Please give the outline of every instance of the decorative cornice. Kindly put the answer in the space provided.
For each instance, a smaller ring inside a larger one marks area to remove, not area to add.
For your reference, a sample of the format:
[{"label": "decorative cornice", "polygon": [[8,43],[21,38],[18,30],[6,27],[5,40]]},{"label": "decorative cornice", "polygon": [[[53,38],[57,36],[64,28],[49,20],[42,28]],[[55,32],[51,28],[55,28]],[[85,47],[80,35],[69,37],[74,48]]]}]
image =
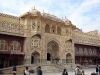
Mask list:
[{"label": "decorative cornice", "polygon": [[79,34],[83,34],[85,36],[89,36],[95,38],[97,38],[98,40],[99,37],[95,35],[93,35],[86,33],[78,31],[74,31],[73,34],[76,34],[74,33]]},{"label": "decorative cornice", "polygon": [[10,22],[4,21],[0,21],[0,34],[6,34],[11,35],[20,36],[24,37],[24,25]]},{"label": "decorative cornice", "polygon": [[15,16],[2,13],[0,13],[0,16],[2,16],[15,19],[19,19],[19,17]]},{"label": "decorative cornice", "polygon": [[94,36],[86,34],[84,35],[80,35],[85,33],[83,33],[79,32],[81,33],[77,32],[73,32],[73,38],[75,43],[78,44],[82,44],[95,46],[100,46],[100,40],[96,37],[92,37]]}]

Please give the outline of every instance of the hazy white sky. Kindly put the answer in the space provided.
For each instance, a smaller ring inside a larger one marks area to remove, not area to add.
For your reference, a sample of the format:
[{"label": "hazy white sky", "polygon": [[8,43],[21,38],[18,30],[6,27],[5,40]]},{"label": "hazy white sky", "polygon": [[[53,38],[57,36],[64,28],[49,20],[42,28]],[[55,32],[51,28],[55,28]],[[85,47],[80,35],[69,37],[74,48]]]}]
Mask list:
[{"label": "hazy white sky", "polygon": [[37,10],[40,10],[38,11],[43,12],[44,9],[44,12],[56,15],[59,18],[65,17],[65,16],[70,20],[71,20],[73,24],[77,26],[77,27],[81,29],[85,32],[96,30],[99,30],[100,32],[100,0],[0,0],[0,12],[2,13],[11,14],[9,15],[19,16],[24,13],[30,10],[32,6],[33,7],[35,6]]}]

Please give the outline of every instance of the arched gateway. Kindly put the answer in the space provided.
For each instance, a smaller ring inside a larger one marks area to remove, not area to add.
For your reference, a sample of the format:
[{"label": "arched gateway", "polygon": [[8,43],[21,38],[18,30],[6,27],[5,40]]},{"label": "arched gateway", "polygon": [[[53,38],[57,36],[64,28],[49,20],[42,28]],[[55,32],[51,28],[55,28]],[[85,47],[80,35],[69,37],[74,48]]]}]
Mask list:
[{"label": "arched gateway", "polygon": [[58,56],[59,58],[59,47],[58,43],[54,41],[49,41],[51,42],[47,43],[47,61],[51,61],[51,63],[55,63],[57,61],[55,60]]},{"label": "arched gateway", "polygon": [[31,64],[41,63],[40,62],[40,54],[36,51],[32,53],[31,56]]}]

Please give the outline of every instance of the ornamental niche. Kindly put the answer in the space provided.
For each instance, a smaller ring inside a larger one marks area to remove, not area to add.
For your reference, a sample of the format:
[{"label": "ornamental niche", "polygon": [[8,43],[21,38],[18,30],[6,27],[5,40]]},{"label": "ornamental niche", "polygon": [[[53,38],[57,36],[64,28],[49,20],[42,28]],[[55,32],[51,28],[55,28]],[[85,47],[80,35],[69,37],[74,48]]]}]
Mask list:
[{"label": "ornamental niche", "polygon": [[68,27],[66,30],[66,35],[69,36],[71,35],[71,31]]},{"label": "ornamental niche", "polygon": [[40,22],[38,22],[37,25],[37,29],[39,32],[40,28]]},{"label": "ornamental niche", "polygon": [[65,44],[65,50],[67,51],[72,49],[72,42],[70,41],[66,41]]},{"label": "ornamental niche", "polygon": [[40,38],[38,36],[34,36],[34,38],[33,36],[31,40],[32,40],[31,46],[37,48],[39,48],[40,44]]},{"label": "ornamental niche", "polygon": [[36,25],[33,21],[32,23],[32,29],[34,30],[36,27]]}]

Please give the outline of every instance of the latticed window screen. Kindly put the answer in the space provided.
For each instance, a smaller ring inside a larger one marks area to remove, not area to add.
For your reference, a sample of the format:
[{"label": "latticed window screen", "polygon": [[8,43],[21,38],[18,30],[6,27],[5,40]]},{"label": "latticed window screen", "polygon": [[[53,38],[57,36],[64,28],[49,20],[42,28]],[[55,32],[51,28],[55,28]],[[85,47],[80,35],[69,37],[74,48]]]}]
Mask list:
[{"label": "latticed window screen", "polygon": [[18,41],[15,41],[11,42],[10,46],[10,50],[20,51],[21,49],[20,43]]},{"label": "latticed window screen", "polygon": [[5,40],[0,40],[0,50],[7,50],[8,48],[7,41]]},{"label": "latticed window screen", "polygon": [[78,48],[75,47],[75,54],[79,54]]},{"label": "latticed window screen", "polygon": [[84,48],[84,54],[87,55],[88,55],[88,51],[87,48]]},{"label": "latticed window screen", "polygon": [[40,46],[40,38],[36,36],[32,37],[32,39],[31,46],[38,47]]},{"label": "latticed window screen", "polygon": [[81,48],[79,48],[79,54],[83,54],[83,49]]},{"label": "latticed window screen", "polygon": [[92,49],[89,49],[89,55],[92,55]]},{"label": "latticed window screen", "polygon": [[93,54],[96,55],[97,53],[96,49],[93,49]]}]

